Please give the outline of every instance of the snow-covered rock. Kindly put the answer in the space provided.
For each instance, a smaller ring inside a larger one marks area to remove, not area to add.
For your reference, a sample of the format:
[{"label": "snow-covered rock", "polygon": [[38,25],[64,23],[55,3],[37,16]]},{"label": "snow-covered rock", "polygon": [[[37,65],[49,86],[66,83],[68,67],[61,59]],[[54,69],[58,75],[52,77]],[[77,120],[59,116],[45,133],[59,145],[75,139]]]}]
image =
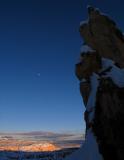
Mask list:
[{"label": "snow-covered rock", "polygon": [[84,53],[92,53],[97,52],[90,47],[91,46],[86,45],[82,45],[81,47],[81,51],[79,52]]},{"label": "snow-covered rock", "polygon": [[76,75],[80,81],[80,91],[83,98],[86,109],[85,113],[86,129],[86,140],[83,146],[69,157],[64,160],[124,160],[124,131],[123,127],[124,123],[124,36],[121,32],[117,27],[114,21],[110,19],[107,15],[100,13],[100,11],[90,6],[88,10],[89,15],[88,20],[81,22],[80,29],[80,33],[84,40],[85,44],[81,48],[81,55],[80,62],[76,66]]},{"label": "snow-covered rock", "polygon": [[95,136],[94,136],[92,131],[91,130],[90,128],[87,132],[86,139],[84,144],[79,150],[74,152],[71,156],[65,159],[66,160],[103,160],[102,157],[99,152],[98,148],[98,144],[97,144]]}]

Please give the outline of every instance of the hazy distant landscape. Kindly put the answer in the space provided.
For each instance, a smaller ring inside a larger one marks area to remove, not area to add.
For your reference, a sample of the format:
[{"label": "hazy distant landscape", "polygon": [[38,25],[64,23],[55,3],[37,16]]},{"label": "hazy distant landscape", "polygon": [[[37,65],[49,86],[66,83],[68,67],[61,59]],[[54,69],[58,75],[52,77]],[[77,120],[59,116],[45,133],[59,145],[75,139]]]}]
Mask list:
[{"label": "hazy distant landscape", "polygon": [[14,133],[0,133],[0,160],[14,160],[19,159],[23,160],[27,159],[32,160],[32,158],[39,159],[39,160],[42,159],[46,158],[51,160],[55,160],[58,157],[65,157],[65,156],[70,154],[78,148],[79,148],[82,143],[82,139],[84,139],[83,135],[71,133],[66,134],[62,133],[46,132],[38,131],[34,131],[34,132]]},{"label": "hazy distant landscape", "polygon": [[33,132],[15,133],[0,133],[0,150],[19,151],[17,150],[26,151],[37,151],[35,152],[42,151],[50,151],[59,150],[65,148],[73,148],[78,147],[81,145],[82,141],[83,138],[84,140],[84,135],[72,133],[59,133],[49,132],[35,131]]}]

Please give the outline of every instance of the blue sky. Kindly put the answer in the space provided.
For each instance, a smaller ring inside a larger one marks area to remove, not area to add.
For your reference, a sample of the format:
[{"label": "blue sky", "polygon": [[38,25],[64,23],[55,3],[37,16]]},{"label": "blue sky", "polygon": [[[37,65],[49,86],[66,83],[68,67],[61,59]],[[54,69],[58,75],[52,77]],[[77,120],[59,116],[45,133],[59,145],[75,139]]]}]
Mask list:
[{"label": "blue sky", "polygon": [[17,1],[13,0],[9,1],[5,0],[0,2],[0,127],[0,132],[15,132],[36,131],[40,130],[58,132],[84,132],[85,126],[83,119],[83,113],[85,109],[83,105],[79,90],[78,80],[76,78],[74,72],[75,64],[78,60],[80,48],[82,42],[78,31],[80,21],[87,19],[87,11],[86,6],[89,4],[99,8],[103,12],[108,14],[115,19],[120,28],[123,29],[124,25],[124,21],[123,8],[124,4],[123,0],[107,1],[89,0],[91,1],[83,0],[74,0],[70,1],[64,0],[29,0],[19,0]]}]

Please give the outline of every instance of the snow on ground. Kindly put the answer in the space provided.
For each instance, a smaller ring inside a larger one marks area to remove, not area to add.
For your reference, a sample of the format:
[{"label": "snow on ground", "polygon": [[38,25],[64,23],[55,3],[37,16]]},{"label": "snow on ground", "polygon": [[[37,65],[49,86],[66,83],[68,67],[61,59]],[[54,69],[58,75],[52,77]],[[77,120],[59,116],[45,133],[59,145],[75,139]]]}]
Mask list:
[{"label": "snow on ground", "polygon": [[101,155],[100,154],[98,150],[98,148],[97,144],[96,139],[91,130],[90,128],[87,132],[87,134],[85,142],[83,146],[77,151],[76,151],[70,156],[64,159],[65,160],[103,160]]}]

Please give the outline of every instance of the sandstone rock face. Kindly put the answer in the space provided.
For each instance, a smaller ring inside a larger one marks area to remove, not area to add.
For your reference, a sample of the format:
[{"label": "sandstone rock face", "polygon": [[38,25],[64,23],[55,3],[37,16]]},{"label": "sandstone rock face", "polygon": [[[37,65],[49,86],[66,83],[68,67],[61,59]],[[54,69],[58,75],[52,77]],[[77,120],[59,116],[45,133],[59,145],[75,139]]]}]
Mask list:
[{"label": "sandstone rock face", "polygon": [[110,18],[105,15],[101,14],[98,10],[91,7],[88,8],[89,15],[89,19],[85,23],[81,23],[80,29],[80,33],[85,42],[85,46],[87,45],[90,49],[88,50],[82,49],[81,54],[81,58],[80,63],[76,64],[76,74],[80,82],[80,91],[83,98],[86,109],[85,113],[86,129],[86,134],[88,130],[92,130],[97,142],[99,151],[102,156],[103,160],[124,160],[124,99],[124,37],[120,30],[118,29],[116,25]]},{"label": "sandstone rock face", "polygon": [[109,18],[105,15],[102,14],[97,10],[91,7],[90,6],[88,10],[89,12],[89,18],[88,23],[84,23],[84,24],[80,26],[80,33],[82,37],[83,37],[86,43],[94,49],[102,56],[106,58],[109,58],[117,62],[120,67],[124,67],[124,52],[123,54],[124,48],[124,37],[120,30],[119,30],[114,22]]}]

